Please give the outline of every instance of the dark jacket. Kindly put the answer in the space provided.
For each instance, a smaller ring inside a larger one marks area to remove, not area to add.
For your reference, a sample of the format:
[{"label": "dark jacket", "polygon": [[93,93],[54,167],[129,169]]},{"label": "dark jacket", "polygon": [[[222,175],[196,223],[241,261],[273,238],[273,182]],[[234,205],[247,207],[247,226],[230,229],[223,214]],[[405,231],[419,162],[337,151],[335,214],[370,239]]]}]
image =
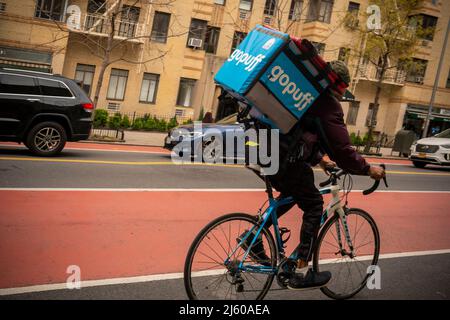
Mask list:
[{"label": "dark jacket", "polygon": [[[344,120],[344,114],[340,103],[335,96],[328,91],[320,96],[308,110],[307,115],[315,118],[320,122],[322,130],[317,129],[316,133],[319,139],[332,160],[336,162],[339,167],[353,174],[366,175],[369,169],[369,165],[365,159],[355,151],[351,144],[349,136]],[[327,142],[328,146],[324,146]]]}]

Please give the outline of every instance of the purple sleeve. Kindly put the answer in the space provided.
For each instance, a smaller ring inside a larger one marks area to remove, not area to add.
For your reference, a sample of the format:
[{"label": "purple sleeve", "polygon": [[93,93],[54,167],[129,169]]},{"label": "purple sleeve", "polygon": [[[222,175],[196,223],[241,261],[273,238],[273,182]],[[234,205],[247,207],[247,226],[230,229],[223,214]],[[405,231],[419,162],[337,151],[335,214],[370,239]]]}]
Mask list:
[{"label": "purple sleeve", "polygon": [[366,160],[352,147],[347,129],[344,120],[344,116],[342,108],[338,100],[329,94],[325,94],[319,98],[316,105],[311,107],[311,114],[319,117],[330,148],[332,152],[330,156],[331,159],[336,162],[339,167],[353,174],[362,175],[366,175],[370,167]]}]

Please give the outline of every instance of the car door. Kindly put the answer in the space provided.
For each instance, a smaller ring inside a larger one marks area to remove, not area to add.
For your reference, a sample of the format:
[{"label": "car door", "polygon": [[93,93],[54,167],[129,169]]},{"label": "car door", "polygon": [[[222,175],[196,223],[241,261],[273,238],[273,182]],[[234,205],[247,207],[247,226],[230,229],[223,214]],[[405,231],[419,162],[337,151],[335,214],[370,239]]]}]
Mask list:
[{"label": "car door", "polygon": [[26,124],[34,112],[35,109],[38,108],[41,101],[41,98],[39,90],[35,77],[16,74],[4,73],[0,73],[0,136],[7,137],[15,137],[21,134]]},{"label": "car door", "polygon": [[39,77],[38,81],[42,96],[44,105],[41,111],[43,113],[55,113],[59,115],[65,115],[69,121],[73,118],[72,115],[79,103],[70,90],[62,81],[58,80],[48,79]]}]

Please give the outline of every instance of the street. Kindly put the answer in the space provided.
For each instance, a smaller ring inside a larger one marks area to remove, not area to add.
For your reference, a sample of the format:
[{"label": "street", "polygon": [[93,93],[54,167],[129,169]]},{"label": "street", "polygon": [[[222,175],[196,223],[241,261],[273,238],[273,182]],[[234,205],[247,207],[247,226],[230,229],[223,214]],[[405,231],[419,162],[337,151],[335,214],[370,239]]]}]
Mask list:
[{"label": "street", "polygon": [[[263,182],[254,174],[241,166],[196,164],[180,165],[172,163],[169,152],[161,148],[84,143],[68,143],[61,156],[49,158],[34,157],[25,147],[14,144],[1,143],[0,150],[0,298],[55,299],[186,299],[182,277],[185,257],[191,242],[203,226],[216,217],[231,212],[243,212],[255,214],[266,199]],[[376,221],[381,234],[381,290],[364,289],[353,299],[450,299],[450,168],[428,166],[424,169],[414,168],[409,160],[385,159],[389,188],[381,184],[378,192],[364,197],[360,191],[372,186],[372,181],[365,177],[354,177],[353,191],[349,197],[349,207],[362,208],[370,213]],[[266,299],[322,299],[326,298],[319,290],[299,292],[279,290],[275,282]],[[281,225],[292,229],[292,238],[288,246],[288,251],[294,247],[299,237],[300,210],[296,208],[280,220]],[[81,290],[66,290],[67,268],[73,265],[81,267]],[[325,174],[315,168],[316,183],[326,180]],[[373,163],[381,163],[379,159],[368,159]]]}]

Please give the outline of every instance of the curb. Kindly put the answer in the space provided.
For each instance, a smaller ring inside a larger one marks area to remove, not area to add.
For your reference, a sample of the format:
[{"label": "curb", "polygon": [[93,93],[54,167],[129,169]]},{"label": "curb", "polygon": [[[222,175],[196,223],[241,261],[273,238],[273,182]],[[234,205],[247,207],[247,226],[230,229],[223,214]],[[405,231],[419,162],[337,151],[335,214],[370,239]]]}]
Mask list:
[{"label": "curb", "polygon": [[97,144],[116,145],[128,146],[143,147],[159,147],[163,148],[163,145],[139,144],[131,144],[124,142],[120,142],[104,141],[88,140],[85,140],[81,141],[77,141],[78,143]]}]

